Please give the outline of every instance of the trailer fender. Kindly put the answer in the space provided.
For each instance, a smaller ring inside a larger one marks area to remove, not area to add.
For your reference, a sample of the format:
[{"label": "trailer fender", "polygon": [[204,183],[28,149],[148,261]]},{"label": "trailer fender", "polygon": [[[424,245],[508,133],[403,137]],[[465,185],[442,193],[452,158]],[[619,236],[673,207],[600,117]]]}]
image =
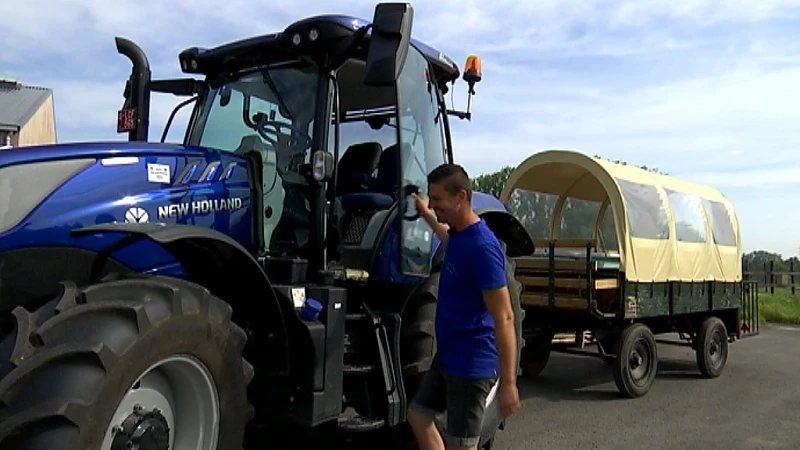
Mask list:
[{"label": "trailer fender", "polygon": [[[75,237],[109,233],[120,233],[126,235],[98,256],[93,267],[93,278],[99,277],[103,264],[103,256],[109,256],[111,252],[144,239],[148,239],[158,244],[174,256],[187,272],[188,280],[206,288],[214,295],[228,302],[233,308],[234,321],[247,330],[245,324],[251,320],[256,328],[263,321],[273,321],[277,332],[270,337],[279,339],[280,366],[270,366],[269,370],[276,369],[286,375],[291,369],[290,326],[295,318],[293,305],[276,294],[267,276],[260,265],[246,249],[230,237],[212,229],[180,224],[132,223],[109,223],[89,226],[72,230],[71,234]],[[261,349],[263,344],[255,343]]]}]

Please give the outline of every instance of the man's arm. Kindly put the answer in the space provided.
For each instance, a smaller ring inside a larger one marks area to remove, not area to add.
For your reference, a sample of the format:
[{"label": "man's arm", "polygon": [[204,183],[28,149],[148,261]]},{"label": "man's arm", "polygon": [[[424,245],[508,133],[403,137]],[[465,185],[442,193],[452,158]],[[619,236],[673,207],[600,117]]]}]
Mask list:
[{"label": "man's arm", "polygon": [[517,373],[516,348],[517,348],[514,313],[511,304],[509,290],[505,286],[498,289],[483,291],[483,297],[489,311],[493,317],[495,322],[495,333],[500,362],[501,380],[501,384],[515,385]]},{"label": "man's arm", "polygon": [[504,254],[499,246],[486,243],[478,246],[475,250],[473,257],[475,268],[474,275],[476,279],[489,313],[493,316],[495,324],[495,335],[500,360],[501,384],[515,385],[517,372],[515,319],[507,286]]}]

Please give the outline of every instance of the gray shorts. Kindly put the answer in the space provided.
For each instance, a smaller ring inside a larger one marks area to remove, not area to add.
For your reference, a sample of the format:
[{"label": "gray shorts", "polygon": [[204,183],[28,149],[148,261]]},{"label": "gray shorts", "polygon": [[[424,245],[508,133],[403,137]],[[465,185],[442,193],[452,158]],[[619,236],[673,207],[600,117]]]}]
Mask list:
[{"label": "gray shorts", "polygon": [[409,407],[432,417],[447,411],[446,431],[444,435],[445,442],[449,445],[463,447],[472,447],[478,444],[481,433],[484,416],[490,393],[497,387],[498,378],[478,379],[470,379],[458,377],[445,373],[442,369],[438,358],[434,358],[431,368],[422,382],[415,397]]}]

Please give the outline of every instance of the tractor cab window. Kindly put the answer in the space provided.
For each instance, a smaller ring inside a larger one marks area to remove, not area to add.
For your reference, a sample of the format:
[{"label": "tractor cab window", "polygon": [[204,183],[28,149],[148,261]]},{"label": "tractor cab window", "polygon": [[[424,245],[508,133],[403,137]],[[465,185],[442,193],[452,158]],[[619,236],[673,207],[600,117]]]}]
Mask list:
[{"label": "tractor cab window", "polygon": [[[447,161],[445,142],[443,132],[443,120],[437,99],[436,86],[430,80],[428,62],[418,50],[411,46],[406,61],[398,81],[399,131],[401,166],[401,186],[417,188],[423,196],[427,196],[427,175],[434,169]],[[429,274],[433,239],[433,230],[417,213],[412,197],[406,197],[404,192],[401,213],[403,217],[401,224],[400,266],[403,273],[411,275],[425,275]]]},{"label": "tractor cab window", "polygon": [[[427,174],[446,160],[442,118],[438,107],[436,87],[428,81],[428,63],[422,54],[412,46],[396,86],[365,86],[363,82],[365,64],[363,60],[351,59],[339,69],[337,75],[339,106],[339,150],[335,192],[329,192],[329,197],[334,203],[335,216],[334,221],[339,241],[334,258],[348,267],[369,269],[374,249],[374,241],[387,216],[396,205],[399,216],[414,214],[414,210],[406,211],[398,201],[403,199],[402,188],[408,185],[416,186],[423,195],[427,194]],[[402,231],[400,265],[404,273],[414,275],[426,275],[429,271],[433,234],[432,230],[422,218],[399,219]],[[329,149],[333,149],[336,137],[331,129],[328,143]]]},{"label": "tractor cab window", "polygon": [[188,143],[246,156],[254,151],[263,167],[256,175],[263,191],[263,211],[252,212],[263,216],[263,232],[267,250],[271,254],[298,254],[308,243],[310,229],[309,182],[300,172],[300,166],[310,162],[313,122],[316,106],[318,72],[312,68],[285,65],[256,71],[212,89],[202,107]]}]

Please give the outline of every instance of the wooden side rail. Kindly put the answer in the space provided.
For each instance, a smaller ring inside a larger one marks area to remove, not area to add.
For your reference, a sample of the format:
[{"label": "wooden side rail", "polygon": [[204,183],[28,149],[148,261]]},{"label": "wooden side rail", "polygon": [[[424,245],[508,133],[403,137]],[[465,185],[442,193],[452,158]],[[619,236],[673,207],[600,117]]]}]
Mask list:
[{"label": "wooden side rail", "polygon": [[[523,272],[527,269],[528,270],[545,271],[549,270],[549,263],[548,259],[528,259],[524,258],[514,258],[518,271]],[[585,260],[561,260],[555,259],[555,271],[578,271],[582,273],[586,271],[586,264]],[[590,269],[594,271],[598,270],[598,261],[590,261]]]},{"label": "wooden side rail", "polygon": [[[585,279],[573,278],[560,278],[555,278],[555,288],[584,289],[588,286]],[[517,280],[521,282],[523,286],[540,287],[549,287],[549,279],[545,277],[518,276]],[[600,278],[591,280],[593,289],[615,289],[619,288],[619,281],[615,278]]]},{"label": "wooden side rail", "polygon": [[563,248],[586,249],[588,244],[592,249],[597,249],[599,245],[598,239],[580,239],[566,238],[564,239],[533,239],[533,242],[536,248],[549,248],[550,243],[552,242],[555,248]]},{"label": "wooden side rail", "polygon": [[[586,297],[557,294],[554,298],[554,302],[553,306],[557,309],[561,310],[578,311],[587,311],[588,304]],[[523,307],[542,307],[546,308],[550,305],[548,294],[542,293],[530,293],[526,294],[522,294],[520,298],[520,302]],[[591,300],[591,313],[601,317],[614,317],[617,315],[612,312],[602,312],[598,310],[598,302],[595,300]]]},{"label": "wooden side rail", "polygon": [[[555,299],[555,307],[558,308],[580,310],[587,310],[587,302],[586,297],[561,295],[557,295]],[[529,294],[522,294],[520,299],[523,306],[548,306],[549,302],[548,295],[545,293],[541,294],[535,293]]]}]

